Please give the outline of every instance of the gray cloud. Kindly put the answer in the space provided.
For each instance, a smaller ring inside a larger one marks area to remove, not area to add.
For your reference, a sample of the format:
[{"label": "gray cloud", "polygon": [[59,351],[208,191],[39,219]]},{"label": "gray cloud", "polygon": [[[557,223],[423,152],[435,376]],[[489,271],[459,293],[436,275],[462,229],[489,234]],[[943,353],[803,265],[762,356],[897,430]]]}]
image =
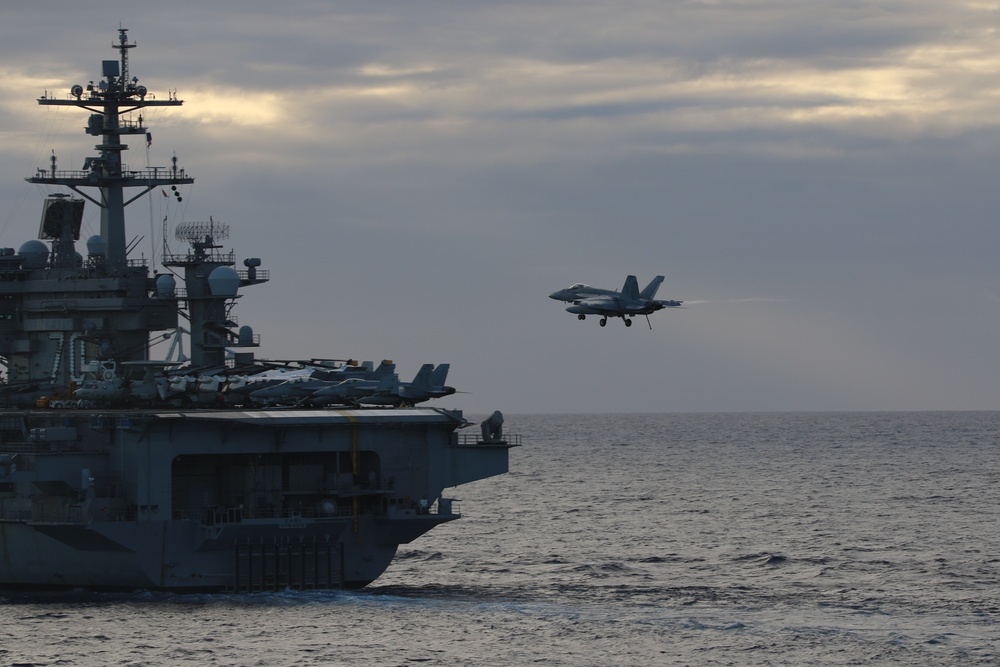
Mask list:
[{"label": "gray cloud", "polygon": [[[35,97],[96,76],[121,22],[140,46],[132,52],[132,69],[157,95],[176,88],[186,106],[150,116],[154,140],[150,161],[164,164],[174,152],[197,181],[180,208],[130,211],[134,234],[149,234],[149,219],[225,219],[239,254],[262,256],[275,279],[240,300],[240,321],[254,324],[269,356],[390,357],[406,375],[425,362],[451,361],[457,406],[482,411],[981,409],[994,407],[996,372],[997,288],[994,166],[998,155],[995,10],[966,2],[827,3],[778,0],[767,2],[340,3],[186,2],[142,7],[104,0],[51,12],[46,2],[13,1],[0,8],[7,34],[0,46],[6,89],[0,103],[5,159],[0,166],[0,244],[16,246],[36,232],[38,189],[22,182],[55,149],[61,164],[80,164],[90,149],[78,115],[36,107]],[[652,330],[578,321],[545,295],[576,280],[618,288],[627,274],[668,276],[661,296],[688,300],[691,307],[654,316]],[[136,145],[128,159],[147,159]]]}]

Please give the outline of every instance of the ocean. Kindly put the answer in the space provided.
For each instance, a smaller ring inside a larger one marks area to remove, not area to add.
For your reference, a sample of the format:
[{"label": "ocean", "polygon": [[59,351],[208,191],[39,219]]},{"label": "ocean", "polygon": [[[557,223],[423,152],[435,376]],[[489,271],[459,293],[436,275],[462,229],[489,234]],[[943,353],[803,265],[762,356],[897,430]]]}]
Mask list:
[{"label": "ocean", "polygon": [[441,666],[854,665],[1000,665],[1000,412],[883,413],[507,415],[505,430],[522,434],[524,445],[512,451],[510,474],[450,490],[464,516],[404,546],[385,575],[365,590],[218,595],[68,592],[35,594],[0,592],[0,665],[289,665]]}]

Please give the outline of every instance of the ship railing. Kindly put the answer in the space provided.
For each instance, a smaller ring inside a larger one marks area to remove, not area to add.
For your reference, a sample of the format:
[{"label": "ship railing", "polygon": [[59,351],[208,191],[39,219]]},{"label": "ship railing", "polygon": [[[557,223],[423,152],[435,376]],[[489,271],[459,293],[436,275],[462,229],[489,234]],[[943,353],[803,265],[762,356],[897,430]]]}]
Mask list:
[{"label": "ship railing", "polygon": [[80,524],[85,523],[84,508],[80,505],[70,505],[65,507],[40,509],[35,507],[32,514],[32,522],[51,523],[63,523]]},{"label": "ship railing", "polygon": [[247,270],[238,270],[237,272],[242,281],[253,281],[264,282],[269,281],[269,270],[260,269],[256,269],[252,273]]},{"label": "ship railing", "polygon": [[445,515],[457,517],[461,516],[460,504],[456,500],[442,498],[441,500],[425,506],[424,501],[413,501],[409,499],[401,499],[394,505],[390,504],[387,514],[391,517],[427,515],[441,516]]},{"label": "ship railing", "polygon": [[[54,453],[75,452],[84,451],[83,444],[72,441],[45,442],[17,441],[6,442],[0,443],[0,453],[12,454],[21,453]],[[25,466],[32,465],[26,460],[19,469],[23,470],[32,469]]]},{"label": "ship railing", "polygon": [[398,499],[390,499],[387,514],[391,516],[406,515],[445,515],[460,516],[459,503],[452,499],[443,499],[428,504],[426,500],[414,500],[410,498],[402,498]]},{"label": "ship railing", "polygon": [[[104,256],[89,256],[84,263],[76,268],[75,277],[82,279],[86,278],[105,277],[108,273],[108,269]],[[125,265],[129,268],[148,268],[148,261],[144,258],[138,259],[128,259]],[[59,267],[53,264],[44,268],[56,270],[63,270]]]},{"label": "ship railing", "polygon": [[239,338],[235,343],[231,343],[226,347],[259,347],[261,339],[260,334],[254,333],[250,335],[249,339],[243,338]]},{"label": "ship railing", "polygon": [[260,519],[287,519],[302,518],[306,519],[327,518],[333,518],[352,515],[349,510],[338,509],[328,512],[322,512],[310,509],[292,510],[254,509],[243,507],[233,507],[202,510],[175,510],[172,517],[177,520],[188,519],[206,525],[240,523],[245,520]]},{"label": "ship railing", "polygon": [[488,447],[501,446],[516,447],[521,446],[521,434],[503,434],[498,440],[488,440],[483,438],[481,432],[471,431],[464,431],[458,433],[457,445],[461,447]]},{"label": "ship railing", "polygon": [[23,522],[57,524],[83,524],[87,522],[84,506],[75,504],[66,506],[36,506],[29,508],[6,508],[0,507],[0,521],[9,522]]},{"label": "ship railing", "polygon": [[63,180],[74,180],[119,178],[120,179],[128,178],[148,181],[155,180],[160,181],[165,180],[187,180],[185,170],[181,169],[174,171],[170,169],[129,169],[126,165],[118,174],[99,169],[73,170],[57,170],[37,168],[37,178]]},{"label": "ship railing", "polygon": [[165,254],[161,257],[163,266],[174,265],[181,265],[190,264],[196,262],[227,264],[231,265],[235,263],[235,251],[231,251],[227,253],[217,252],[205,253],[200,256],[192,252],[185,254]]},{"label": "ship railing", "polygon": [[169,168],[165,169],[159,168],[154,168],[140,169],[136,170],[125,167],[122,171],[130,177],[144,180],[179,179],[187,179],[186,172],[182,167],[177,169]]},{"label": "ship railing", "polygon": [[175,287],[173,291],[170,295],[165,298],[170,299],[175,299],[182,300],[187,298],[187,292],[186,288],[180,287]]},{"label": "ship railing", "polygon": [[0,522],[20,522],[24,523],[32,520],[32,509],[12,508],[7,508],[0,506]]},{"label": "ship railing", "polygon": [[[171,517],[176,520],[192,520],[204,525],[211,525],[241,523],[245,521],[258,520],[333,519],[342,518],[350,518],[356,514],[352,507],[338,507],[325,511],[311,508],[289,509],[251,509],[243,507],[234,507],[203,510],[174,510]],[[416,515],[439,515],[460,516],[460,509],[457,502],[434,503],[426,507],[422,507],[416,502],[408,502],[405,507],[401,498],[398,505],[391,505],[387,508],[383,507],[369,506],[359,508],[358,514],[365,516],[386,516],[390,514],[398,514],[400,510],[410,509]]]},{"label": "ship railing", "polygon": [[93,170],[56,170],[37,168],[37,178],[66,180],[70,179],[75,180],[87,179],[96,174]]},{"label": "ship railing", "polygon": [[[0,441],[0,453],[7,454],[32,453],[40,450],[39,443],[19,441],[8,441],[6,442]],[[24,461],[19,465],[19,469],[24,470],[30,469],[28,461]]]}]

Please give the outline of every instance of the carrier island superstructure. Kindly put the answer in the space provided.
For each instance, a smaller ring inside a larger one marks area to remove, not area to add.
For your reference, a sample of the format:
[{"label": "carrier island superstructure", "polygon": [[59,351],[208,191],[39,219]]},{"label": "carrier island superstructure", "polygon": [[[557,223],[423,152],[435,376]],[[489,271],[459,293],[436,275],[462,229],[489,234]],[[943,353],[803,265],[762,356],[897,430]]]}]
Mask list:
[{"label": "carrier island superstructure", "polygon": [[[126,235],[125,207],[148,194],[181,197],[179,188],[194,181],[174,160],[170,168],[135,167],[126,163],[127,139],[150,140],[142,109],[182,105],[175,93],[156,99],[130,72],[128,30],[119,28],[116,59],[103,61],[101,78],[64,95],[44,93],[39,105],[72,107],[89,112],[83,129],[100,142],[79,170],[60,170],[56,156],[26,181],[48,187],[38,238],[0,251],[0,359],[6,372],[0,387],[0,586],[234,591],[358,587],[372,582],[388,567],[398,548],[441,523],[459,518],[458,506],[443,495],[447,488],[507,472],[509,448],[518,444],[516,437],[503,435],[499,412],[468,434],[462,412],[415,404],[451,393],[442,381],[448,365],[419,374],[413,383],[400,382],[390,361],[378,366],[315,360],[277,364],[254,358],[260,338],[247,326],[239,327],[231,312],[240,290],[269,280],[258,258],[247,258],[239,269],[233,252],[222,249],[229,227],[213,221],[177,225],[176,238],[190,245],[185,253],[164,255],[160,272],[131,257]],[[152,360],[150,345],[183,335],[189,340],[190,359]],[[100,209],[100,233],[88,237],[84,255],[76,248],[87,205]]]}]

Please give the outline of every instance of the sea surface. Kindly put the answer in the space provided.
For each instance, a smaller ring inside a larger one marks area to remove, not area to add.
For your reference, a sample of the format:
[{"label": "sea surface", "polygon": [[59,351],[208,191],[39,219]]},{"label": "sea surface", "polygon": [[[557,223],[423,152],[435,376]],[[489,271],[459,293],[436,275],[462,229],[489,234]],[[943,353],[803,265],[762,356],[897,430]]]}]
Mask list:
[{"label": "sea surface", "polygon": [[522,433],[524,445],[511,451],[511,473],[445,492],[459,499],[463,517],[403,546],[384,576],[362,592],[293,592],[245,595],[98,594],[85,592],[34,594],[0,592],[0,665],[248,665],[483,666],[822,665],[1000,665],[1000,412],[897,413],[507,415],[506,431]]}]

